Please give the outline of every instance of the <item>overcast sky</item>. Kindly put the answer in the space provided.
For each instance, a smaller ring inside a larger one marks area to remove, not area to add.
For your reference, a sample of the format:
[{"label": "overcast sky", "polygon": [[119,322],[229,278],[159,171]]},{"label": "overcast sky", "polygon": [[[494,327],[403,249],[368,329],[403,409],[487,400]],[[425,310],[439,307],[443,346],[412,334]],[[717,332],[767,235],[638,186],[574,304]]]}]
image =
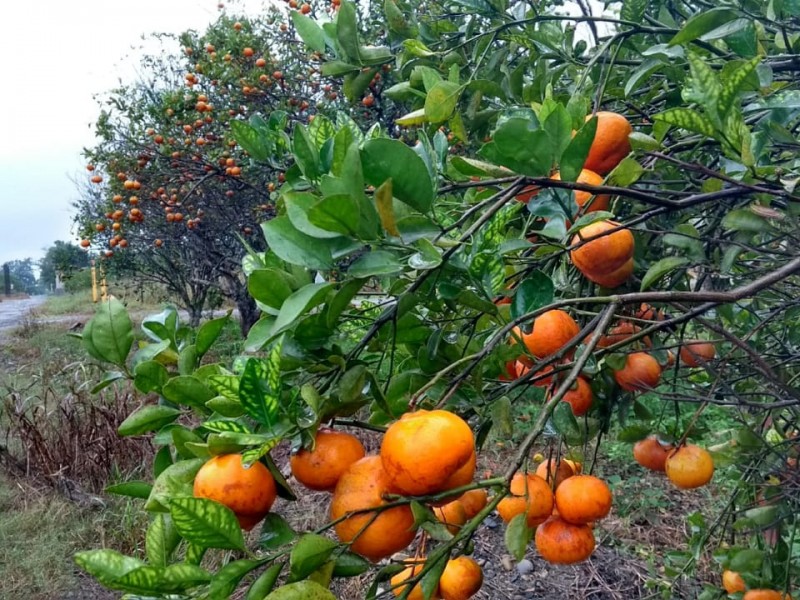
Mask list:
[{"label": "overcast sky", "polygon": [[[115,0],[41,0],[35,3],[4,1],[0,23],[0,54],[3,58],[2,83],[0,94],[0,131],[4,137],[0,145],[0,262],[31,257],[38,260],[55,240],[76,240],[71,231],[71,204],[77,194],[74,179],[86,176],[85,164],[80,155],[82,148],[93,144],[91,124],[99,111],[92,95],[112,89],[121,78],[129,82],[133,75],[132,46],[141,47],[142,35],[154,32],[180,32],[191,28],[201,30],[218,17],[217,0],[140,0],[134,3]],[[248,0],[229,5],[237,11],[256,11],[264,4],[260,1]]]},{"label": "overcast sky", "polygon": [[[218,16],[217,0],[140,0],[134,3],[117,0],[42,0],[34,3],[4,1],[0,26],[0,54],[3,58],[3,84],[0,93],[0,131],[5,138],[0,145],[0,262],[31,257],[38,260],[55,240],[77,241],[71,230],[71,205],[77,194],[75,180],[86,177],[85,162],[81,157],[81,148],[93,145],[92,123],[99,111],[92,95],[112,89],[120,80],[131,81],[138,51],[131,48],[141,48],[143,35],[155,32],[178,33],[187,29],[202,30]],[[225,3],[235,13],[253,14],[264,6],[264,0],[238,0]],[[592,0],[596,13],[601,11],[596,0]]]}]

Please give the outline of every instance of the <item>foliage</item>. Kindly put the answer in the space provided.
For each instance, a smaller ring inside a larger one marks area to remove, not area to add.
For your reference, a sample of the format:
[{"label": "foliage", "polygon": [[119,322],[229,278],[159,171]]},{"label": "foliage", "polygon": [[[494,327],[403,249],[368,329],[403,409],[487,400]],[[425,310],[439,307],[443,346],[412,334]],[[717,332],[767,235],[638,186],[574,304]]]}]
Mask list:
[{"label": "foliage", "polygon": [[[321,73],[342,77],[343,89],[358,90],[377,68],[389,63],[399,82],[385,91],[408,110],[396,123],[409,128],[402,139],[391,129],[317,115],[312,123],[273,111],[230,129],[255,162],[287,161],[284,184],[275,190],[275,217],[261,224],[266,251],[254,245],[243,260],[248,290],[263,313],[245,341],[245,354],[230,365],[202,362],[221,325],[215,320],[192,332],[169,310],[142,324],[151,343],[134,348],[131,321],[119,303],[104,305],[82,335],[88,353],[111,366],[103,385],[130,378],[139,390],[160,397],[126,419],[124,433],[154,432],[163,457],[151,487],[137,490],[154,516],[150,533],[176,524],[174,536],[157,535],[160,562],[150,564],[102,549],[79,554],[78,564],[109,587],[135,594],[188,596],[201,587],[226,598],[249,573],[264,573],[252,585],[271,589],[288,562],[288,579],[328,583],[346,549],[312,533],[288,532],[277,514],[265,521],[262,552],[229,563],[215,574],[196,565],[205,548],[242,548],[232,511],[190,497],[193,474],[210,455],[242,451],[249,462],[263,460],[277,473],[269,453],[281,439],[307,446],[321,423],[353,423],[379,430],[411,408],[444,407],[469,419],[480,447],[490,433],[523,428],[519,451],[502,477],[481,482],[496,493],[489,505],[452,537],[428,526],[427,561],[418,578],[430,593],[446,556],[462,552],[536,445],[590,463],[615,422],[628,444],[653,432],[679,445],[703,432],[707,406],[727,407],[736,426],[712,434],[716,466],[735,469],[740,480],[724,511],[713,519],[699,513],[689,516],[690,551],[671,554],[669,576],[684,585],[701,557],[713,549],[722,567],[740,571],[750,587],[791,588],[799,574],[796,531],[800,504],[797,464],[798,395],[797,258],[798,90],[800,28],[792,2],[748,2],[711,8],[702,3],[624,2],[620,19],[562,16],[553,3],[490,1],[416,5],[389,0],[383,5],[390,34],[379,40],[360,30],[356,6],[344,0],[333,22],[292,17],[305,43],[322,55]],[[608,218],[634,235],[632,275],[613,291],[590,283],[572,264],[571,251],[592,244],[579,236],[583,227]],[[632,150],[597,187],[575,182],[595,142],[605,135],[593,115],[599,108],[624,113],[633,125]],[[519,341],[537,316],[554,309],[570,311],[581,331],[552,355],[532,357]],[[617,382],[631,352],[649,352],[664,370],[655,390],[626,392]],[[591,411],[579,420],[562,400],[580,372],[590,378],[595,398]],[[712,342],[716,356],[690,368],[679,351],[694,337]],[[614,195],[608,213],[577,208],[573,190]],[[640,328],[623,340],[599,345],[601,336],[624,321]],[[511,406],[530,402],[539,406],[529,423],[511,421]],[[517,522],[506,538],[517,556],[531,534]],[[362,303],[359,295],[368,285],[380,293],[376,304]],[[508,364],[518,359],[524,373],[509,381]],[[513,200],[529,185],[538,193],[525,203]],[[417,508],[434,497],[398,498]],[[544,394],[528,385],[551,376]]]},{"label": "foliage", "polygon": [[56,241],[46,252],[39,264],[40,273],[39,278],[40,285],[49,291],[55,288],[57,273],[61,276],[67,289],[70,285],[78,285],[77,282],[71,284],[70,281],[76,271],[89,267],[89,257],[81,248],[68,242]]},{"label": "foliage", "polygon": [[[38,292],[36,277],[33,268],[33,260],[30,258],[19,260],[13,260],[6,263],[9,268],[10,281],[12,292],[17,293],[33,294]],[[5,289],[5,268],[0,271],[0,288]]]}]

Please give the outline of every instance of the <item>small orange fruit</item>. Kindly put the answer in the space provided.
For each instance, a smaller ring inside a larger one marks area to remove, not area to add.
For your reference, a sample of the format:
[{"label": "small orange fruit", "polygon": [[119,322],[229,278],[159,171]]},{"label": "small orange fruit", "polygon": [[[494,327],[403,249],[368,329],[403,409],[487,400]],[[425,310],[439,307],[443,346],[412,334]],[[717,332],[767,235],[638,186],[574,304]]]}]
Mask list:
[{"label": "small orange fruit", "polygon": [[528,526],[535,527],[548,518],[552,513],[554,502],[553,494],[547,482],[537,475],[531,474],[516,473],[510,482],[510,494],[498,503],[497,510],[503,520],[508,523],[517,515],[525,513]]},{"label": "small orange fruit", "polygon": [[437,519],[446,526],[449,531],[455,535],[467,521],[467,517],[466,510],[463,504],[460,500],[454,500],[440,507],[434,507],[433,511]]},{"label": "small orange fruit", "polygon": [[582,416],[586,414],[592,406],[593,400],[593,394],[588,380],[584,376],[579,376],[571,389],[567,391],[562,400],[571,405],[574,416]]},{"label": "small orange fruit", "polygon": [[444,410],[420,410],[412,413],[407,413],[387,429],[381,445],[380,456],[393,490],[405,495],[425,495],[450,489],[448,480],[474,458],[474,436],[468,424],[455,414]]},{"label": "small orange fruit", "polygon": [[592,553],[595,547],[594,533],[589,525],[580,525],[568,523],[559,517],[551,517],[537,528],[535,535],[535,544],[542,558],[553,564],[573,564],[587,559]]},{"label": "small orange fruit", "polygon": [[[631,151],[629,136],[633,129],[625,117],[613,112],[601,111],[596,113],[597,119],[597,129],[583,168],[605,175],[615,168]],[[587,115],[586,120],[591,119],[592,115]]]},{"label": "small orange fruit", "polygon": [[689,367],[698,367],[713,360],[716,355],[716,350],[713,344],[700,340],[692,340],[686,342],[681,346],[679,354],[682,363]]},{"label": "small orange fruit", "polygon": [[480,565],[472,558],[465,556],[460,556],[447,562],[439,581],[439,592],[444,600],[467,600],[476,594],[481,588],[483,581],[483,574]]},{"label": "small orange fruit", "polygon": [[[410,564],[402,571],[393,576],[390,581],[393,593],[397,597],[401,596],[405,591],[408,586],[405,582],[415,576],[424,568],[425,559],[413,559],[405,562]],[[421,586],[421,582],[416,582],[407,596],[407,600],[424,600],[424,594]],[[438,590],[435,590],[430,600],[438,600],[440,597]]]},{"label": "small orange fruit", "polygon": [[522,334],[523,342],[530,353],[539,358],[547,357],[557,352],[579,333],[580,328],[574,319],[566,311],[556,309],[545,312],[534,320],[533,327],[530,334]]},{"label": "small orange fruit", "polygon": [[651,436],[636,443],[633,448],[633,455],[636,462],[642,466],[650,470],[664,473],[666,460],[673,447],[665,446],[660,443],[656,436]]},{"label": "small orange fruit", "polygon": [[[546,387],[550,386],[553,380],[553,376],[545,376],[554,370],[553,364],[547,366],[535,373],[529,382],[533,385],[539,387]],[[522,360],[516,362],[517,379],[526,375],[530,370],[530,366]]]},{"label": "small orange fruit", "polygon": [[383,496],[390,492],[390,481],[383,468],[380,456],[368,456],[352,464],[340,477],[333,494],[330,511],[331,520],[338,522],[333,526],[341,542],[350,543],[350,550],[365,557],[374,562],[391,555],[407,547],[415,538],[414,518],[409,505],[402,505],[383,510],[378,513],[370,512],[362,512],[339,521],[350,512],[377,508],[386,503]]},{"label": "small orange fruit", "polygon": [[310,451],[303,448],[291,457],[290,464],[293,476],[303,485],[313,490],[324,491],[333,491],[340,477],[349,466],[365,456],[365,449],[359,440],[354,436],[344,432],[329,430],[321,430],[316,434],[314,449]]},{"label": "small orange fruit", "polygon": [[740,574],[734,571],[728,570],[724,570],[722,576],[722,586],[728,594],[732,594],[746,591],[746,585]]},{"label": "small orange fruit", "polygon": [[575,475],[575,471],[570,461],[563,459],[557,462],[555,459],[549,459],[539,464],[536,470],[536,475],[547,481],[549,485],[555,489],[566,479]]},{"label": "small orange fruit", "polygon": [[[624,321],[609,330],[608,334],[602,336],[598,342],[597,347],[602,348],[606,348],[618,343],[626,341],[632,336],[640,331],[640,327],[628,321]],[[651,347],[652,343],[649,337],[641,339],[647,347]]]},{"label": "small orange fruit", "polygon": [[742,600],[792,600],[790,594],[784,594],[776,590],[762,589],[754,589],[746,592],[742,598]]},{"label": "small orange fruit", "polygon": [[483,488],[477,488],[464,493],[459,499],[464,507],[466,515],[468,520],[474,518],[486,505],[488,500],[487,491]]},{"label": "small orange fruit", "polygon": [[641,391],[646,391],[657,387],[660,380],[662,370],[657,360],[652,356],[643,352],[635,352],[627,356],[625,365],[621,370],[615,371],[614,375],[617,382],[622,389],[630,392]]},{"label": "small orange fruit", "polygon": [[576,475],[563,481],[555,492],[555,502],[560,517],[567,522],[574,524],[587,524],[604,518],[610,511],[612,503],[612,494],[607,484],[597,477],[590,475]]},{"label": "small orange fruit", "polygon": [[242,528],[249,531],[267,515],[277,495],[274,479],[265,465],[260,462],[255,462],[248,469],[243,466],[241,453],[214,456],[202,466],[196,475],[193,486],[194,497],[213,500],[226,506],[234,512]]},{"label": "small orange fruit", "polygon": [[623,283],[629,278],[633,271],[634,238],[629,229],[617,229],[620,224],[614,221],[607,220],[593,223],[580,230],[571,240],[571,244],[575,246],[585,240],[591,240],[570,251],[570,258],[577,269],[588,279],[599,285],[609,288],[617,287]]},{"label": "small orange fruit", "polygon": [[691,489],[703,486],[709,482],[713,476],[714,468],[713,457],[704,449],[696,445],[688,444],[673,451],[667,458],[665,465],[666,474],[676,487],[683,489]]},{"label": "small orange fruit", "polygon": [[[575,182],[595,186],[599,186],[603,184],[604,178],[597,173],[588,169],[583,169]],[[610,201],[610,196],[606,194],[594,196],[594,198],[585,212],[588,213],[596,211],[604,211],[608,209]],[[575,190],[574,195],[576,203],[580,209],[589,203],[593,196],[591,192]],[[556,172],[550,179],[561,181],[560,172]]]}]

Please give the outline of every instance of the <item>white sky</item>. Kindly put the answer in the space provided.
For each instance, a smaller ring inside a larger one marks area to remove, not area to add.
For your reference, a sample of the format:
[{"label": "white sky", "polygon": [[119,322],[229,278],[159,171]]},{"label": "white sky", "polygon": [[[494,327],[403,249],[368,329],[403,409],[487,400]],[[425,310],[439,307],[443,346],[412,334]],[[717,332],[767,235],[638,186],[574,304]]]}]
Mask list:
[{"label": "white sky", "polygon": [[[130,58],[133,46],[141,47],[142,36],[154,32],[178,33],[188,29],[202,30],[218,16],[217,0],[140,0],[134,3],[117,0],[41,0],[35,3],[4,1],[0,23],[0,56],[4,57],[0,90],[0,131],[3,137],[0,147],[0,265],[9,260],[31,257],[38,260],[55,240],[77,240],[71,231],[71,203],[78,196],[74,180],[88,176],[80,154],[82,148],[93,144],[92,123],[99,111],[92,95],[110,90],[121,80],[131,81],[138,60]],[[238,0],[225,3],[235,13],[254,14],[263,7],[263,0]],[[596,0],[592,0],[596,13],[602,12]]]},{"label": "white sky", "polygon": [[[92,95],[112,89],[120,79],[130,82],[136,60],[127,59],[133,46],[141,47],[142,35],[157,32],[178,33],[188,29],[202,30],[218,17],[217,0],[140,0],[134,3],[117,0],[41,0],[36,3],[4,1],[0,21],[0,54],[3,58],[2,79],[0,86],[0,130],[3,139],[0,143],[0,265],[9,260],[31,257],[38,260],[55,240],[76,240],[71,231],[71,204],[78,194],[73,180],[86,176],[85,164],[80,155],[82,148],[94,144],[91,124],[99,112]],[[248,0],[234,4],[225,2],[236,13],[259,10],[263,2]]]}]

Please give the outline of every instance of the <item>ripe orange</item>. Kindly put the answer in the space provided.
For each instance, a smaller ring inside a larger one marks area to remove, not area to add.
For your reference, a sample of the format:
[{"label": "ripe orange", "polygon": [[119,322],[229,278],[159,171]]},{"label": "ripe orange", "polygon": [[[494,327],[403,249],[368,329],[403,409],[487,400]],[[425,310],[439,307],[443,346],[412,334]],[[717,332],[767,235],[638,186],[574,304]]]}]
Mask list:
[{"label": "ripe orange", "polygon": [[365,449],[359,440],[354,436],[344,432],[329,430],[321,430],[316,434],[314,449],[310,451],[302,448],[298,453],[291,456],[290,463],[292,474],[303,485],[313,490],[324,491],[332,491],[341,476],[348,467],[365,456]]},{"label": "ripe orange", "polygon": [[103,180],[102,176],[98,175],[95,175],[90,178],[90,182],[98,184],[102,182]]},{"label": "ripe orange", "polygon": [[[640,327],[628,321],[624,321],[609,330],[608,334],[602,336],[598,342],[597,347],[602,348],[606,348],[610,346],[627,340],[632,336],[640,331]],[[649,337],[641,339],[647,347],[651,347],[652,343]]]},{"label": "ripe orange", "polygon": [[86,239],[82,239],[80,243],[80,246],[84,248],[88,248],[89,247],[91,243],[90,240]]},{"label": "ripe orange", "polygon": [[539,358],[550,356],[558,351],[580,332],[580,328],[574,319],[565,311],[556,309],[545,312],[534,320],[533,328],[530,334],[522,334],[523,342],[530,353]]},{"label": "ripe orange", "polygon": [[[605,175],[615,168],[631,151],[629,136],[633,129],[625,117],[613,112],[601,111],[596,113],[597,117],[597,130],[583,168]],[[586,119],[588,121],[593,115],[588,115]]]},{"label": "ripe orange", "polygon": [[517,515],[525,513],[528,526],[535,527],[546,520],[552,513],[554,502],[553,494],[547,482],[537,475],[531,474],[516,473],[510,482],[510,494],[498,503],[497,510],[503,520],[508,523]]},{"label": "ripe orange", "polygon": [[228,454],[213,457],[202,466],[195,477],[193,488],[193,495],[198,498],[207,498],[223,504],[233,511],[243,529],[250,530],[267,515],[275,500],[277,493],[274,479],[265,465],[257,461],[248,468],[243,467],[241,454]]},{"label": "ripe orange", "polygon": [[439,592],[444,600],[467,600],[476,594],[481,588],[483,581],[483,574],[480,565],[472,558],[465,556],[460,556],[447,562],[439,581]]},{"label": "ripe orange", "polygon": [[[576,181],[580,183],[595,186],[599,186],[603,184],[604,178],[594,171],[583,168]],[[610,196],[606,194],[596,195],[585,212],[588,213],[596,211],[604,211],[608,209],[610,201]],[[575,200],[579,208],[583,208],[592,199],[593,194],[586,191],[575,190],[574,194]],[[556,172],[550,179],[560,181],[560,172]]]},{"label": "ripe orange", "polygon": [[572,461],[562,459],[558,462],[554,459],[549,459],[539,464],[536,470],[536,475],[546,480],[551,487],[555,489],[562,484],[563,481],[570,477],[574,476],[576,472],[572,465]]},{"label": "ripe orange", "polygon": [[746,589],[746,585],[740,574],[734,571],[728,570],[724,570],[722,576],[722,586],[728,594],[733,594],[739,592],[744,592]]},{"label": "ripe orange", "polygon": [[247,57],[251,57],[255,54],[253,49],[249,47],[245,47],[243,50],[243,56]]},{"label": "ripe orange", "polygon": [[[532,385],[539,387],[547,387],[551,385],[553,378],[552,376],[544,377],[548,373],[552,372],[554,368],[553,365],[549,365],[534,374],[531,381]],[[522,360],[516,362],[516,366],[517,378],[520,378],[526,375],[530,370],[530,366]]]},{"label": "ripe orange", "polygon": [[[469,485],[473,480],[477,464],[477,455],[474,450],[465,464],[443,482],[440,490],[446,490],[453,489]],[[449,497],[442,502],[445,503],[455,499],[454,497]]]},{"label": "ripe orange", "polygon": [[558,517],[551,517],[537,528],[535,535],[535,544],[541,556],[550,563],[559,564],[573,564],[587,559],[593,552],[595,545],[594,535],[589,525],[578,525],[569,523]]},{"label": "ripe orange", "polygon": [[713,344],[700,340],[692,340],[686,342],[681,346],[679,355],[682,363],[689,367],[698,367],[713,360],[717,354]]},{"label": "ripe orange", "polygon": [[573,524],[587,524],[603,518],[610,512],[612,501],[612,494],[607,484],[597,477],[590,475],[576,475],[563,481],[561,485],[555,490],[555,501],[559,516],[564,520]]},{"label": "ripe orange", "polygon": [[[570,253],[571,260],[575,266],[585,277],[601,286],[611,288],[617,287],[626,281],[633,272],[634,237],[629,229],[616,229],[620,223],[608,220],[593,223],[583,228],[572,239],[570,243],[574,246],[584,240],[591,240],[586,243],[574,249]],[[605,234],[613,229],[612,233]]]},{"label": "ripe orange", "polygon": [[[468,424],[455,414],[444,410],[420,410],[413,413],[407,413],[387,429],[381,445],[380,457],[392,489],[402,494],[413,495],[425,495],[449,489],[448,480],[472,460],[474,455],[474,437]],[[459,473],[458,479],[463,479],[465,474]]]},{"label": "ripe orange", "polygon": [[754,589],[746,592],[742,598],[742,600],[792,600],[790,594],[784,594],[776,590],[762,589]]},{"label": "ripe orange", "polygon": [[633,455],[636,462],[646,468],[653,471],[664,472],[666,460],[672,449],[672,446],[665,446],[660,443],[656,436],[651,436],[636,443],[633,448]]},{"label": "ripe orange", "polygon": [[[392,590],[395,597],[401,596],[409,585],[404,583],[418,574],[424,567],[425,563],[425,559],[410,559],[404,562],[410,565],[402,571],[393,576],[390,581]],[[425,600],[420,581],[413,585],[411,590],[406,597],[409,600]],[[430,600],[438,600],[441,598],[438,589],[435,589]]]},{"label": "ripe orange", "polygon": [[690,489],[700,487],[708,483],[713,476],[714,468],[713,457],[704,449],[696,445],[688,444],[673,451],[667,458],[665,465],[666,474],[676,487],[683,489]]},{"label": "ripe orange", "polygon": [[579,376],[571,389],[567,391],[562,400],[571,405],[574,416],[582,416],[586,414],[592,406],[593,400],[593,394],[588,380],[584,376]]},{"label": "ripe orange", "polygon": [[651,390],[656,387],[659,382],[662,370],[657,360],[652,356],[644,352],[635,352],[627,356],[625,365],[621,370],[615,371],[614,375],[617,382],[622,389],[630,392]]},{"label": "ripe orange", "polygon": [[376,562],[407,547],[415,537],[414,518],[409,505],[403,505],[390,508],[377,513],[367,512],[356,514],[339,521],[350,512],[380,507],[387,502],[382,497],[390,491],[390,480],[384,470],[380,456],[368,456],[352,464],[340,477],[333,494],[330,511],[331,520],[338,521],[334,526],[335,532],[342,542],[351,543],[350,550]]},{"label": "ripe orange", "polygon": [[440,507],[434,507],[433,511],[437,519],[446,526],[449,531],[455,535],[468,520],[465,507],[461,501],[457,499],[446,504]]},{"label": "ripe orange", "polygon": [[258,58],[255,62],[255,64],[257,67],[262,68],[266,66],[266,60],[263,58]]},{"label": "ripe orange", "polygon": [[474,517],[486,506],[488,498],[486,490],[483,488],[477,488],[464,493],[459,499],[465,509],[465,512],[468,520]]},{"label": "ripe orange", "polygon": [[307,3],[303,3],[300,8],[300,12],[305,15],[311,12],[311,6]]}]

